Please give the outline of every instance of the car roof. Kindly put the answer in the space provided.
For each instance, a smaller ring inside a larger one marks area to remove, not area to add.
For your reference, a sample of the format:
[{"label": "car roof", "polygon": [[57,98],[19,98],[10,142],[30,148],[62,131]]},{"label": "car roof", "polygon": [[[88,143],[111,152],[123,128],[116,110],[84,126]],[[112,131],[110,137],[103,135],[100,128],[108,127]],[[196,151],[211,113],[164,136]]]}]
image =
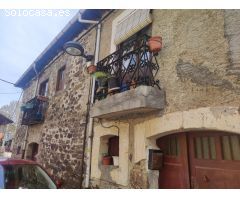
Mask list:
[{"label": "car roof", "polygon": [[0,156],[0,165],[17,165],[21,164],[19,165],[24,164],[37,164],[36,162],[29,160],[18,159],[8,158],[1,158]]}]

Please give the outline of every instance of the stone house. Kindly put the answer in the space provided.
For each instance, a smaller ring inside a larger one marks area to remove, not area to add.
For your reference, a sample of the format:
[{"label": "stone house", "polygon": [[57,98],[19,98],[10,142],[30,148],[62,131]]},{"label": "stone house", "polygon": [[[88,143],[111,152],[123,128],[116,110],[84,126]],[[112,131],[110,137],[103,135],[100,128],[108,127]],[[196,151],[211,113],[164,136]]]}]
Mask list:
[{"label": "stone house", "polygon": [[[235,10],[85,10],[81,19],[98,21],[98,24],[77,22],[76,17],[39,57],[15,85],[24,88],[24,103],[36,96],[42,85],[48,80],[48,100],[44,99],[45,119],[43,123],[19,127],[15,148],[22,145],[23,140],[26,144],[25,158],[32,155],[31,143],[39,145],[36,159],[55,175],[64,179],[66,188],[86,187],[107,188],[240,188],[240,147],[239,76],[239,52],[240,12]],[[64,43],[75,38],[88,54],[94,54],[97,71],[92,77],[86,73],[86,58],[70,56],[61,50]],[[161,36],[164,44],[160,52],[153,52],[149,46],[151,36]],[[64,86],[58,84],[60,79],[64,79]],[[97,73],[106,76],[98,78]]]},{"label": "stone house", "polygon": [[0,113],[0,156],[2,156],[5,150],[6,144],[8,142],[7,137],[8,134],[7,129],[8,124],[10,124],[14,122],[6,116],[4,114]]}]

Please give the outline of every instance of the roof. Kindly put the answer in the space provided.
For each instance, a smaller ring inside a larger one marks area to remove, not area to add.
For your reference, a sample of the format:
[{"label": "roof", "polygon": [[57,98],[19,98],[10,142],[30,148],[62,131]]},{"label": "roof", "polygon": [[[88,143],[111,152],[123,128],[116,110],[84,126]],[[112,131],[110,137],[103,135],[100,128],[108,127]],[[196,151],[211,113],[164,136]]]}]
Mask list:
[{"label": "roof", "polygon": [[11,123],[13,123],[13,121],[4,115],[0,113],[0,125],[5,125]]},{"label": "roof", "polygon": [[25,164],[37,164],[36,162],[29,160],[18,159],[6,158],[0,158],[0,165],[10,165]]},{"label": "roof", "polygon": [[[46,65],[57,55],[63,50],[63,45],[68,41],[72,40],[76,37],[82,32],[88,28],[92,24],[80,23],[78,20],[78,16],[79,18],[80,10],[70,21],[63,29],[46,48],[35,60],[19,79],[16,81],[15,86],[17,87],[24,88],[27,84],[29,82],[36,76],[33,65],[34,66],[35,64],[36,71],[39,73],[43,70]],[[88,9],[83,11],[81,15],[83,19],[92,20],[100,20],[102,16],[106,11],[107,10],[101,9]]]}]

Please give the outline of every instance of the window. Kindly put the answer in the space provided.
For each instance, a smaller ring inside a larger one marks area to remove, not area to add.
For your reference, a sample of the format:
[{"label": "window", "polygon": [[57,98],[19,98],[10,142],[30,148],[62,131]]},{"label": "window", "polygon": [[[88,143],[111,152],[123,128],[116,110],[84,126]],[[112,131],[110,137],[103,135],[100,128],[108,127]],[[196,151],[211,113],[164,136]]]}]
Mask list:
[{"label": "window", "polygon": [[148,25],[152,22],[151,10],[149,9],[143,9],[139,10],[135,9],[130,9],[123,11],[118,17],[113,20],[112,25],[111,47],[111,53],[115,51],[116,50],[116,46],[128,38],[136,33],[140,30]]},{"label": "window", "polygon": [[195,137],[194,140],[194,144],[195,158],[198,159],[216,159],[216,149],[215,138],[210,136],[204,136],[200,137]]},{"label": "window", "polygon": [[111,156],[119,156],[119,138],[118,136],[114,136],[114,137],[109,138],[108,143],[108,155]]},{"label": "window", "polygon": [[236,135],[223,135],[225,136],[221,136],[221,141],[222,155],[224,160],[240,160],[240,136]]},{"label": "window", "polygon": [[148,67],[147,62],[151,61],[151,57],[152,57],[149,51],[145,50],[142,46],[143,41],[139,38],[143,38],[144,35],[151,35],[151,25],[149,25],[144,28],[127,39],[121,43],[117,46],[118,49],[122,49],[122,63],[117,67],[120,67],[119,74],[122,81],[123,85],[129,87],[129,85],[142,84],[140,83],[148,82],[148,79],[153,79],[152,70]]},{"label": "window", "polygon": [[40,84],[39,93],[39,95],[43,96],[47,96],[48,92],[48,80],[45,81]]},{"label": "window", "polygon": [[57,77],[57,84],[56,91],[63,90],[65,87],[64,83],[65,75],[65,66],[63,67],[60,69],[59,69]]},{"label": "window", "polygon": [[101,161],[102,165],[110,165],[119,166],[119,137],[117,136],[110,135],[106,135],[101,137],[100,147],[100,151],[99,152],[101,156]]},{"label": "window", "polygon": [[175,157],[176,157],[180,155],[180,143],[178,135],[172,134],[174,135],[169,135],[158,139],[157,142],[158,147],[163,151],[164,155]]}]

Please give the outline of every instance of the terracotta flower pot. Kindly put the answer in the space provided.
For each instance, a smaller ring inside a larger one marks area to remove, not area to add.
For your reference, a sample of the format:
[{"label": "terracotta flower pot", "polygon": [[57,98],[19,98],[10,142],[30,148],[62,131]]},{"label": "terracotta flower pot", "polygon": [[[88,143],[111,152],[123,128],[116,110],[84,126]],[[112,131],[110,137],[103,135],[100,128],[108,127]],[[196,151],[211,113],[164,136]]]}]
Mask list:
[{"label": "terracotta flower pot", "polygon": [[149,38],[148,42],[149,50],[154,53],[156,53],[160,51],[162,47],[162,37],[158,36],[154,36],[150,38]]},{"label": "terracotta flower pot", "polygon": [[87,67],[87,69],[88,73],[91,74],[95,73],[97,69],[96,65],[93,65],[93,64]]},{"label": "terracotta flower pot", "polygon": [[113,163],[113,161],[112,156],[104,156],[102,159],[102,164],[105,165],[112,165]]}]

